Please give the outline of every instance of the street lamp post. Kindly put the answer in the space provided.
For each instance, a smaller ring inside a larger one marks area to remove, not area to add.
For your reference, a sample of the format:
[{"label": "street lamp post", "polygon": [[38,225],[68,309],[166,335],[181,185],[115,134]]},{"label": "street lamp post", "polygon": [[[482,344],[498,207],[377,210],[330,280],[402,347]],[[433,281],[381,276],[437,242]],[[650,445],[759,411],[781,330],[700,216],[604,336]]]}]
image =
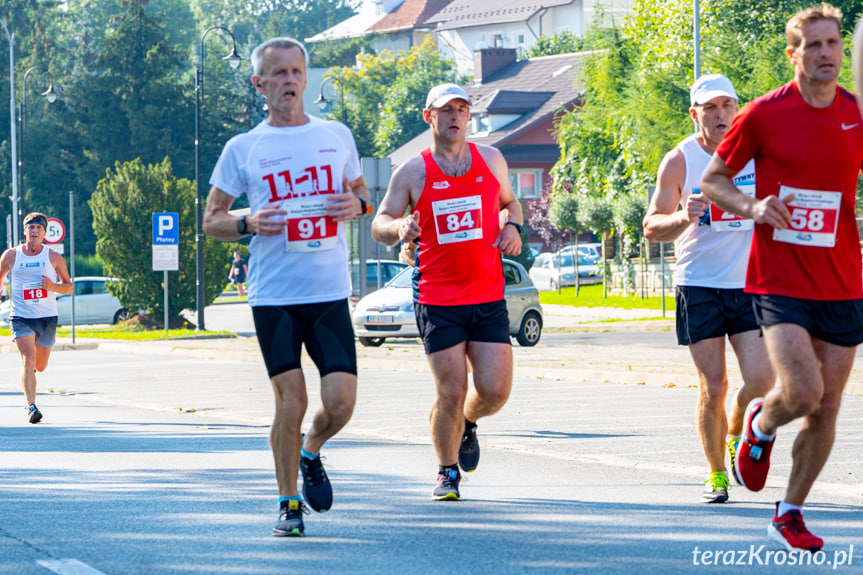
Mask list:
[{"label": "street lamp post", "polygon": [[[18,164],[19,190],[22,197],[18,200],[23,200],[24,192],[24,172],[23,168],[25,152],[25,146],[24,142],[26,122],[27,79],[29,74],[35,70],[40,70],[48,74],[50,81],[48,89],[41,94],[49,103],[53,103],[57,99],[58,95],[54,90],[54,79],[52,74],[40,66],[33,66],[24,73],[22,84],[23,88],[22,93],[22,100],[19,106],[19,114],[20,130],[19,145]],[[19,212],[23,211],[19,202]]]},{"label": "street lamp post", "polygon": [[196,330],[204,330],[204,304],[205,300],[204,287],[203,223],[202,204],[202,198],[200,188],[199,165],[200,131],[200,107],[203,96],[204,64],[204,40],[208,33],[214,30],[220,30],[225,32],[231,37],[233,45],[231,52],[222,60],[227,60],[232,68],[237,68],[242,60],[236,49],[236,40],[230,30],[221,26],[213,26],[204,31],[200,39],[199,64],[196,69],[195,84],[196,99],[195,104],[195,176],[196,248],[197,325]]},{"label": "street lamp post", "polygon": [[15,110],[15,93],[14,70],[14,33],[10,33],[5,23],[1,19],[0,22],[9,42],[10,76],[10,121],[11,143],[12,181],[12,236],[13,246],[17,246],[19,241],[18,234],[18,192],[17,159],[16,125]]}]

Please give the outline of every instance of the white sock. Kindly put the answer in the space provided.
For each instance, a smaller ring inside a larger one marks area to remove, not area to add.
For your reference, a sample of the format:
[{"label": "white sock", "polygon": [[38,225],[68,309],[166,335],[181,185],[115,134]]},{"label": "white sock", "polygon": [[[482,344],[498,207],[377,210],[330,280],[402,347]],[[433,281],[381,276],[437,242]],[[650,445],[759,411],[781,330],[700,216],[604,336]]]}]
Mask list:
[{"label": "white sock", "polygon": [[776,434],[771,435],[765,434],[759,425],[759,421],[762,414],[758,413],[753,419],[751,429],[752,433],[757,441],[772,441],[776,438]]},{"label": "white sock", "polygon": [[778,506],[777,513],[777,517],[780,517],[784,515],[788,512],[792,510],[802,511],[802,506],[793,505],[784,501],[780,501]]}]

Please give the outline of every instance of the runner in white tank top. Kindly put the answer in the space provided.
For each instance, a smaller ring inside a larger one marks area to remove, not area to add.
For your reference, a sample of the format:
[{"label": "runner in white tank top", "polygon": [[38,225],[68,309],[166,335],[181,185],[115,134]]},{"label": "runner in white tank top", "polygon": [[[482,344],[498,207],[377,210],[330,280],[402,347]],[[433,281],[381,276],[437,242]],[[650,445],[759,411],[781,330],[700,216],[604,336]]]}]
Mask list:
[{"label": "runner in white tank top", "polygon": [[[697,133],[686,138],[664,157],[659,169],[656,190],[643,223],[645,235],[652,242],[676,242],[677,263],[675,268],[677,332],[679,345],[688,345],[699,377],[700,394],[696,410],[697,428],[710,472],[700,499],[705,503],[727,502],[729,484],[725,456],[727,448],[732,468],[742,428],[745,409],[751,399],[762,396],[773,386],[775,379],[755,318],[750,295],[743,292],[754,222],[725,213],[708,203],[700,193],[701,176],[738,110],[737,97],[731,82],[724,76],[714,74],[700,77],[692,86],[690,114],[698,129]],[[736,354],[745,380],[726,415],[725,407],[728,381],[725,363],[725,339],[727,335]],[[754,164],[750,162],[734,179],[742,192],[755,196]]]},{"label": "runner in white tank top", "polygon": [[21,382],[27,406],[27,416],[30,423],[38,423],[42,418],[42,412],[35,406],[36,392],[36,372],[45,371],[55,338],[57,319],[56,294],[70,294],[74,288],[63,257],[43,243],[47,225],[47,217],[43,214],[34,212],[27,215],[23,220],[25,243],[14,248],[7,249],[0,257],[0,285],[10,276],[11,311],[9,320],[13,339],[22,358]]}]

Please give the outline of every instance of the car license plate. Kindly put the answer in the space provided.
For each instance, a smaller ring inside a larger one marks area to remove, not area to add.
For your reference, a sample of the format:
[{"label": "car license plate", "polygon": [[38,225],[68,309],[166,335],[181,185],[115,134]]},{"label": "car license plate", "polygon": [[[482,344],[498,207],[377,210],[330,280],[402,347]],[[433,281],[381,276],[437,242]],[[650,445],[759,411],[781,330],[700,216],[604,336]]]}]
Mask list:
[{"label": "car license plate", "polygon": [[365,319],[365,323],[370,324],[392,324],[394,319],[393,316],[387,315],[367,315]]}]

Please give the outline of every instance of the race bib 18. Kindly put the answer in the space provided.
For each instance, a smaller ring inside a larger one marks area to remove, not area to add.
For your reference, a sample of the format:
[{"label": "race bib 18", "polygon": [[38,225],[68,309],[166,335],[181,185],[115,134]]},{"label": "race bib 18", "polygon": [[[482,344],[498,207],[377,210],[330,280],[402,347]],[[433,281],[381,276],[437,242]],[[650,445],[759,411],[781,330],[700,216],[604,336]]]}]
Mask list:
[{"label": "race bib 18", "polygon": [[325,208],[327,195],[296,199],[284,202],[283,207],[288,213],[286,217],[286,249],[290,252],[312,252],[333,249],[337,244],[338,224],[326,215]]},{"label": "race bib 18", "polygon": [[36,282],[28,283],[23,285],[23,299],[26,304],[37,304],[42,302],[48,295],[48,290],[44,289],[41,282]]},{"label": "race bib 18", "polygon": [[438,244],[447,244],[468,241],[482,238],[482,210],[481,195],[434,201],[432,205]]},{"label": "race bib 18", "polygon": [[786,230],[773,230],[773,240],[800,245],[823,247],[831,247],[835,245],[838,220],[842,197],[842,192],[834,192],[799,189],[781,185],[779,196],[781,200],[794,193],[794,199],[786,205],[791,213],[791,222]]}]

